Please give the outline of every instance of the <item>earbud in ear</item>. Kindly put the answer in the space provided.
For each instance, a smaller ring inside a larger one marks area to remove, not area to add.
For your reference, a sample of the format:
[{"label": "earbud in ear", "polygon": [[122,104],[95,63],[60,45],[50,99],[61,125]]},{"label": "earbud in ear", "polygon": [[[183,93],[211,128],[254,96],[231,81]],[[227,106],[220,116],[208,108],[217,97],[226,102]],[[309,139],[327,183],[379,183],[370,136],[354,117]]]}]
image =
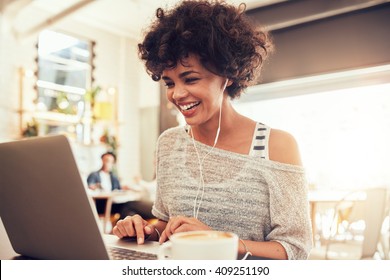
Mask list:
[{"label": "earbud in ear", "polygon": [[226,81],[224,85],[224,90],[225,90],[228,84],[229,80],[230,79],[226,79]]}]

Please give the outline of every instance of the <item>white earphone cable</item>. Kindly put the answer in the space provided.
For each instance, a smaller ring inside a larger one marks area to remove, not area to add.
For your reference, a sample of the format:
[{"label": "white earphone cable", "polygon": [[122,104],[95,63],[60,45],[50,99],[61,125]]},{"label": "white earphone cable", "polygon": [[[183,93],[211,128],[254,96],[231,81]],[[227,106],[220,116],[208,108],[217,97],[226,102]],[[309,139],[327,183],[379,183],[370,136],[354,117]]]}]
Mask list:
[{"label": "white earphone cable", "polygon": [[[219,112],[219,114],[218,127],[215,138],[213,146],[211,148],[203,158],[201,161],[200,156],[200,155],[195,142],[192,127],[190,127],[191,135],[194,148],[197,155],[199,166],[200,180],[199,185],[194,203],[193,216],[198,219],[199,210],[202,202],[205,190],[205,186],[203,174],[203,163],[206,158],[212,151],[215,147],[217,143],[219,137],[221,125],[222,110],[223,96],[222,94],[220,105]],[[226,88],[228,82],[228,78],[226,81],[222,92],[224,92]],[[202,189],[202,193],[199,201],[198,203],[199,192],[200,194],[200,189]]]}]

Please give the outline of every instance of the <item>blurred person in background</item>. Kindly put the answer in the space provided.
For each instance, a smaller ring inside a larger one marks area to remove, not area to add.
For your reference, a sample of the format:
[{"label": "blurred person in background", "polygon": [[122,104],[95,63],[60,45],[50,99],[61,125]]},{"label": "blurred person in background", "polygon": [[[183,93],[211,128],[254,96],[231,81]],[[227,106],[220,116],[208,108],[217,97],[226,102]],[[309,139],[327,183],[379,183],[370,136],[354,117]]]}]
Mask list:
[{"label": "blurred person in background", "polygon": [[[126,186],[121,186],[120,182],[117,176],[114,174],[113,169],[116,162],[116,155],[111,152],[107,152],[101,155],[102,165],[100,169],[96,171],[90,173],[87,179],[88,188],[93,191],[109,193],[113,191],[129,190],[132,189]],[[115,214],[117,213],[121,216],[118,218],[122,219],[129,215],[133,215],[138,214],[145,216],[146,219],[151,219],[155,217],[151,213],[153,202],[149,201],[139,200],[141,201],[129,201],[122,203],[112,203],[111,214]],[[96,207],[99,214],[103,214],[105,210],[106,204],[105,200],[96,199]]]}]

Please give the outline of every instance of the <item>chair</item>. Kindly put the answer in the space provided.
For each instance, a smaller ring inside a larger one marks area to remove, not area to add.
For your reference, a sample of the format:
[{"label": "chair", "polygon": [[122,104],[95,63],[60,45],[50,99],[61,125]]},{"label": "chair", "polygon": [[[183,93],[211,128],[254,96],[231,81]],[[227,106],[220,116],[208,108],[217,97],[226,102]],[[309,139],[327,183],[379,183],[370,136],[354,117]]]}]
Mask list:
[{"label": "chair", "polygon": [[104,212],[102,213],[98,213],[99,218],[102,222],[102,229],[104,233],[111,233],[113,228],[116,224],[120,217],[120,213],[111,213],[112,206],[113,202],[113,199],[112,194],[97,194],[92,196],[93,199],[95,203],[95,205],[97,205],[97,201],[103,201],[104,203]]},{"label": "chair", "polygon": [[[316,247],[312,249],[309,259],[346,259],[350,260],[355,259],[372,259],[377,251],[381,235],[382,226],[385,216],[387,192],[386,188],[372,188],[364,190],[366,197],[363,201],[355,198],[363,191],[356,191],[349,194],[342,200],[335,205],[333,219],[329,230],[332,234],[323,243],[320,247]],[[356,225],[363,225],[360,230]]]},{"label": "chair", "polygon": [[388,260],[390,260],[390,193],[388,190],[387,206],[386,210],[386,214],[384,226],[382,229],[382,234],[380,244],[381,244],[382,254],[382,258]]}]

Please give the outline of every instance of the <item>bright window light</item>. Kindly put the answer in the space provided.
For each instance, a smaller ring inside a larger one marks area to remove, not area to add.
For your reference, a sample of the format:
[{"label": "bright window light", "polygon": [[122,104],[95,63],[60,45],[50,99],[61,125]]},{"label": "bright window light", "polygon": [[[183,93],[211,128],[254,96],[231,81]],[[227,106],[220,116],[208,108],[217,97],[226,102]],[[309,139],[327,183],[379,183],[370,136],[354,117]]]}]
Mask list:
[{"label": "bright window light", "polygon": [[45,30],[40,33],[39,38],[40,45],[39,50],[39,55],[45,55],[57,52],[63,49],[65,49],[77,44],[78,40],[70,36],[68,36],[64,34],[48,30]]},{"label": "bright window light", "polygon": [[275,99],[234,104],[235,108],[242,114],[276,128],[290,132],[298,142],[303,162],[307,172],[308,181],[318,188],[346,188],[350,189],[390,185],[390,83],[377,85],[354,88]]}]

